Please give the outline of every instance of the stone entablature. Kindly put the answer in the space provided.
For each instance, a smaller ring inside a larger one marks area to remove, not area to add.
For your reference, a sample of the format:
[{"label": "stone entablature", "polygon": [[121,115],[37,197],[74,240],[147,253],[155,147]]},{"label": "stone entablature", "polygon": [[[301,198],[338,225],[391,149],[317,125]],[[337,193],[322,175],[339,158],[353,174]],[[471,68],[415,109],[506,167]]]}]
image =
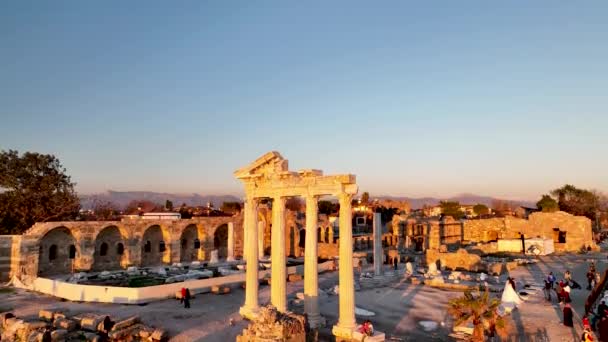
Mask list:
[{"label": "stone entablature", "polygon": [[120,221],[76,221],[37,223],[29,229],[18,239],[14,239],[11,258],[11,276],[30,277],[68,273],[75,271],[100,271],[106,269],[125,268],[131,266],[148,266],[209,259],[212,250],[219,249],[221,258],[227,256],[227,245],[228,227],[232,225],[234,236],[234,256],[242,256],[243,231],[242,226],[242,213],[231,217],[200,217],[176,220],[124,219]]}]

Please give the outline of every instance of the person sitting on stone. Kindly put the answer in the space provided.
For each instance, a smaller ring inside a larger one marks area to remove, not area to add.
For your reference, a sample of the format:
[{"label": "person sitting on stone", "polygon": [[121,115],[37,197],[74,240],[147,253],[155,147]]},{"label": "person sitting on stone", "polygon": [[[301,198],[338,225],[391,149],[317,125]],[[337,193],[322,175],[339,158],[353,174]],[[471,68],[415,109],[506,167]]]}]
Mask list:
[{"label": "person sitting on stone", "polygon": [[373,334],[373,326],[370,320],[365,320],[361,325],[359,329],[359,332],[367,336],[372,336]]}]

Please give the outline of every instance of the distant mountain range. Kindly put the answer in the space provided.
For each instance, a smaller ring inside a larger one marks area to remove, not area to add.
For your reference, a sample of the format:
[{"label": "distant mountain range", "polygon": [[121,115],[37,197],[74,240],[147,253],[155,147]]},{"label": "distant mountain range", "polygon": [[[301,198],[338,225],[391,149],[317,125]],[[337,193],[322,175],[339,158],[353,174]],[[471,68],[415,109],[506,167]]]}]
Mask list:
[{"label": "distant mountain range", "polygon": [[[85,195],[81,195],[80,198],[83,209],[91,209],[96,201],[109,201],[123,208],[129,203],[134,200],[145,200],[164,205],[167,199],[173,202],[174,207],[178,207],[183,203],[190,206],[204,206],[211,202],[215,208],[219,208],[223,202],[241,201],[241,198],[231,195],[214,195],[186,194],[164,193],[145,191],[113,191],[111,190],[104,193]],[[372,198],[399,200],[408,200],[412,209],[418,209],[425,205],[437,205],[441,200],[457,201],[462,204],[475,204],[479,203],[491,206],[493,201],[498,200],[506,201],[519,205],[531,207],[536,207],[535,203],[530,201],[504,200],[488,196],[483,196],[467,193],[447,198],[439,198],[431,197],[415,198],[404,196],[372,196]]]},{"label": "distant mountain range", "polygon": [[408,200],[412,209],[419,209],[423,207],[423,205],[437,205],[441,201],[457,201],[461,204],[470,204],[474,205],[480,203],[491,207],[493,201],[500,200],[522,206],[531,207],[536,207],[535,202],[523,200],[507,200],[486,196],[475,195],[475,194],[464,193],[459,195],[447,198],[440,198],[430,197],[416,198],[401,196],[370,196],[373,198],[399,200]]},{"label": "distant mountain range", "polygon": [[85,195],[80,196],[81,205],[83,209],[92,209],[96,201],[108,201],[113,203],[123,209],[129,203],[134,200],[145,200],[163,205],[169,199],[173,204],[175,208],[184,203],[190,206],[205,206],[210,202],[215,208],[219,208],[223,202],[242,201],[239,197],[228,195],[215,195],[185,194],[163,193],[144,191],[113,191],[111,190],[104,193]]}]

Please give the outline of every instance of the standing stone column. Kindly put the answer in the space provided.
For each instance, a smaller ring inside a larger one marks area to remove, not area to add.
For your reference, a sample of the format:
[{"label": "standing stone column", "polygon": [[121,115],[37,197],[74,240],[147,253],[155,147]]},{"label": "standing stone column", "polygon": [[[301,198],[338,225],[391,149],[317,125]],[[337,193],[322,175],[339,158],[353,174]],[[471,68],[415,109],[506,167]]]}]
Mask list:
[{"label": "standing stone column", "polygon": [[258,250],[260,258],[261,259],[265,258],[264,257],[264,248],[265,226],[263,221],[258,221]]},{"label": "standing stone column", "polygon": [[257,245],[255,238],[257,235],[257,226],[256,222],[257,212],[257,204],[255,199],[251,198],[247,198],[244,207],[244,223],[243,227],[245,232],[249,231],[251,234],[246,234],[247,238],[245,242],[244,251],[244,255],[248,255],[246,267],[246,277],[245,304],[240,308],[239,313],[244,317],[251,319],[255,318],[259,310],[258,295],[259,280],[258,275],[258,254]]},{"label": "standing stone column", "polygon": [[228,222],[227,227],[228,225],[228,232],[227,251],[227,261],[234,261],[234,226],[233,222]]},{"label": "standing stone column", "polygon": [[277,196],[273,199],[272,206],[272,213],[271,252],[271,304],[276,307],[279,312],[287,312],[286,297],[286,279],[287,275],[286,264],[285,215],[285,198]]},{"label": "standing stone column", "polygon": [[306,220],[305,243],[304,283],[304,287],[305,311],[308,315],[308,317],[311,328],[315,328],[322,324],[322,318],[319,313],[318,292],[318,238],[317,234],[318,214],[318,198],[315,196],[308,196],[306,199]]},{"label": "standing stone column", "polygon": [[382,267],[384,257],[383,253],[382,242],[382,234],[381,213],[374,213],[373,220],[373,248],[374,268],[374,272],[375,276],[383,276],[383,265]]},{"label": "standing stone column", "polygon": [[333,327],[332,331],[335,336],[347,339],[351,338],[356,325],[355,316],[354,283],[352,229],[352,194],[342,193],[339,197],[340,210],[339,211],[339,319],[338,324]]}]

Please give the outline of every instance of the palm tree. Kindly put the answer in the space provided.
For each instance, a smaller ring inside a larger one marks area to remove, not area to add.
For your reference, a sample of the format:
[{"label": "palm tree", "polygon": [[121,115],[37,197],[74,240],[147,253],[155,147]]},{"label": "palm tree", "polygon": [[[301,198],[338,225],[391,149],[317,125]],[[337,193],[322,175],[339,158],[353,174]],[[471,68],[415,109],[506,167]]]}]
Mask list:
[{"label": "palm tree", "polygon": [[449,301],[448,306],[448,312],[455,320],[455,326],[472,321],[474,328],[472,337],[473,341],[479,341],[483,342],[485,339],[485,335],[492,337],[496,334],[502,336],[506,336],[506,324],[504,319],[498,315],[497,310],[501,303],[499,299],[495,298],[491,298],[487,289],[483,292],[478,291],[476,295],[472,294],[471,291],[466,291],[463,297],[456,298]]}]

